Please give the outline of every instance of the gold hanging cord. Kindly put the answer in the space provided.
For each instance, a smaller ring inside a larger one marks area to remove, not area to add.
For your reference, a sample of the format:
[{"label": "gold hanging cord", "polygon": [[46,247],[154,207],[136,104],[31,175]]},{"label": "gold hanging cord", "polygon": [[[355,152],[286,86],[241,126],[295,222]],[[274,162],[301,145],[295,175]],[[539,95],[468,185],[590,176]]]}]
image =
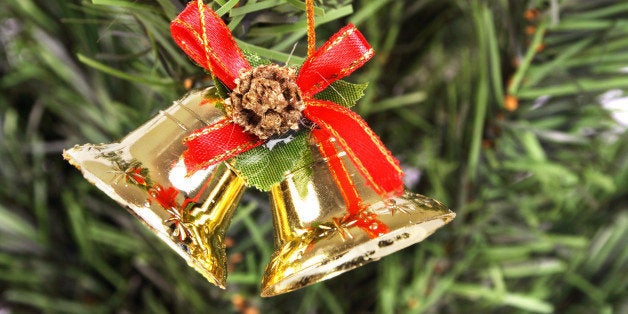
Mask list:
[{"label": "gold hanging cord", "polygon": [[306,0],[306,8],[307,24],[308,46],[308,57],[313,55],[316,47],[315,29],[314,10],[314,0]]}]

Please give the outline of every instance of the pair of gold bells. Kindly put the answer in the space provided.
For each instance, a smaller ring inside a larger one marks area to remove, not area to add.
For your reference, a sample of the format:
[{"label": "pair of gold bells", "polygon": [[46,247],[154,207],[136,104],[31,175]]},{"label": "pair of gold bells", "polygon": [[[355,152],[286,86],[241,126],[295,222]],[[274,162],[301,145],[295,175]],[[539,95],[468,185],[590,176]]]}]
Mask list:
[{"label": "pair of gold bells", "polygon": [[[210,105],[201,105],[208,92],[207,88],[191,92],[127,136],[119,143],[77,146],[64,152],[64,157],[81,171],[88,180],[129,210],[209,281],[222,288],[226,285],[227,263],[224,239],[227,228],[247,184],[226,162],[189,175],[179,157],[185,148],[182,140],[192,131],[209,124],[223,116],[222,112]],[[370,205],[364,210],[388,226],[388,233],[373,238],[350,221],[342,220],[348,211],[326,163],[330,160],[321,157],[315,143],[312,139],[310,145],[315,160],[311,167],[287,174],[284,180],[272,187],[270,194],[275,232],[275,250],[262,278],[261,296],[271,296],[292,291],[332,277],[421,241],[454,218],[455,214],[438,201],[418,194],[407,192],[400,196],[384,199],[372,191],[344,153],[329,158],[340,158],[346,167],[364,203]],[[305,185],[298,181],[298,171],[311,171],[310,179]]]}]

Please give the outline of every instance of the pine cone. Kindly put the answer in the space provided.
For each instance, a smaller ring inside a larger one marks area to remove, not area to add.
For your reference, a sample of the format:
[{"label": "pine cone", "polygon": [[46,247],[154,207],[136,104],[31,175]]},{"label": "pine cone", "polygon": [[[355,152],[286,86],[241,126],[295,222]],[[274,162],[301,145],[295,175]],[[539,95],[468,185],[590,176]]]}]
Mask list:
[{"label": "pine cone", "polygon": [[296,82],[296,70],[293,68],[281,67],[277,65],[263,65],[241,73],[236,81],[237,87],[230,93],[230,98],[226,100],[226,104],[231,107],[232,120],[249,132],[264,140],[271,136],[283,134],[291,129],[297,130],[301,112],[305,107]]}]

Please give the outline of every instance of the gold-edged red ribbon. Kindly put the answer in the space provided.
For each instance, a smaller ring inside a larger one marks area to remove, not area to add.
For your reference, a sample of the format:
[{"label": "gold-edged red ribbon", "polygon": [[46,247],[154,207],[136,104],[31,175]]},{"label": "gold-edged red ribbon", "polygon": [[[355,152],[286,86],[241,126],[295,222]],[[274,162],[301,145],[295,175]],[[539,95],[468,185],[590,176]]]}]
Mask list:
[{"label": "gold-edged red ribbon", "polygon": [[320,154],[327,161],[327,165],[337,187],[338,188],[345,203],[347,214],[339,220],[346,225],[354,224],[366,232],[371,238],[375,238],[383,234],[386,234],[389,230],[388,226],[377,218],[375,214],[370,213],[364,210],[367,206],[363,202],[347,168],[340,157],[341,152],[337,150],[335,145],[336,139],[323,129],[314,129],[311,134],[317,141]]},{"label": "gold-edged red ribbon", "polygon": [[185,142],[187,149],[183,154],[183,160],[188,172],[192,172],[206,168],[210,166],[229,159],[240,154],[265,143],[251,133],[245,132],[242,127],[232,122],[227,118],[223,118],[218,121],[206,127],[197,130],[185,138]]},{"label": "gold-edged red ribbon", "polygon": [[[333,102],[317,100],[312,98],[335,81],[348,75],[360,67],[374,55],[374,51],[360,32],[351,24],[343,28],[307,57],[300,69],[296,81],[306,106],[304,116],[316,124],[317,128],[312,131],[315,136],[334,138],[354,163],[369,185],[379,194],[383,196],[400,195],[403,191],[402,172],[397,161],[361,117],[350,110]],[[193,60],[209,71],[230,89],[235,88],[237,78],[240,72],[251,68],[235,41],[224,21],[210,8],[199,1],[189,3],[171,24],[171,32],[174,40]],[[211,125],[196,130],[184,140],[187,148],[183,155],[184,163],[189,171],[195,171],[229,159],[264,143],[263,141],[232,122],[226,117]],[[345,198],[351,213],[360,202],[358,194]],[[346,188],[352,182],[344,182],[341,174],[338,184],[343,184]],[[331,165],[333,171],[342,171],[341,165]]]},{"label": "gold-edged red ribbon", "polygon": [[171,23],[170,28],[172,36],[175,41],[185,53],[197,63],[222,81],[230,90],[236,87],[235,80],[241,71],[252,68],[246,60],[242,52],[236,44],[235,40],[227,26],[217,14],[200,0],[189,2],[187,6]]},{"label": "gold-edged red ribbon", "polygon": [[403,173],[396,159],[384,145],[379,138],[359,115],[347,108],[329,101],[311,100],[304,111],[304,115],[317,125],[331,137],[335,139],[352,161],[360,172],[367,180],[367,184],[373,188],[379,195],[386,196],[400,195],[403,191]]}]

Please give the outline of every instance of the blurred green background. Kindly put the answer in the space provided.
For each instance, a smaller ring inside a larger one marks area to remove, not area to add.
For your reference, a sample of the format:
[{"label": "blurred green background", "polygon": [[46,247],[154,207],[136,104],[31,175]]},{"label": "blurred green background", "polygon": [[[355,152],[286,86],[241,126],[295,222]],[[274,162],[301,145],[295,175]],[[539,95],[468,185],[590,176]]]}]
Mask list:
[{"label": "blurred green background", "polygon": [[[205,86],[205,73],[176,48],[168,32],[168,23],[185,6],[182,0],[99,0],[83,1],[3,0],[0,4],[0,296],[0,313],[44,312],[49,313],[424,313],[628,313],[628,249],[628,120],[628,2],[620,0],[361,0],[318,0],[319,43],[348,22],[355,23],[376,50],[376,56],[348,80],[372,83],[356,108],[401,161],[408,175],[408,189],[439,199],[455,211],[457,218],[424,242],[320,284],[274,298],[259,298],[259,280],[272,248],[272,228],[267,195],[248,191],[228,232],[232,245],[228,250],[231,271],[225,292],[209,284],[121,207],[89,183],[60,156],[63,149],[79,144],[116,141],[183,95],[189,86]],[[296,42],[295,56],[304,56],[306,48],[303,5],[301,0],[217,0],[211,5],[220,10],[246,49],[283,62]]]}]

